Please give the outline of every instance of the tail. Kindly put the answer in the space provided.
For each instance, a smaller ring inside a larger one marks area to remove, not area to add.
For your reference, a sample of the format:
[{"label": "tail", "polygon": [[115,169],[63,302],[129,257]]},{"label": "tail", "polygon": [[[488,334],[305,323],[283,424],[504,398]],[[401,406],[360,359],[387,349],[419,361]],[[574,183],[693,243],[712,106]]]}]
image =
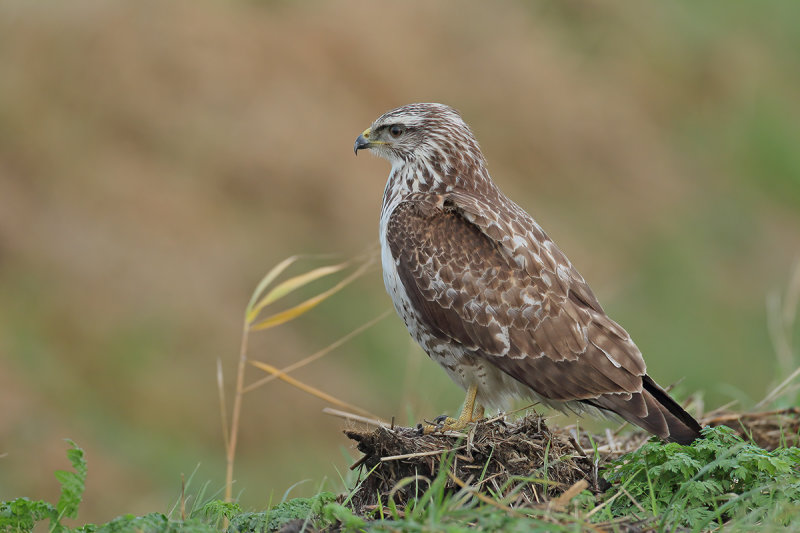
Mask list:
[{"label": "tail", "polygon": [[701,436],[699,423],[676,402],[668,393],[652,380],[649,376],[645,375],[643,379],[643,389],[641,393],[632,394],[629,400],[619,395],[609,394],[587,401],[594,406],[614,412],[630,423],[637,425],[669,442],[676,442],[684,445],[689,444]]}]

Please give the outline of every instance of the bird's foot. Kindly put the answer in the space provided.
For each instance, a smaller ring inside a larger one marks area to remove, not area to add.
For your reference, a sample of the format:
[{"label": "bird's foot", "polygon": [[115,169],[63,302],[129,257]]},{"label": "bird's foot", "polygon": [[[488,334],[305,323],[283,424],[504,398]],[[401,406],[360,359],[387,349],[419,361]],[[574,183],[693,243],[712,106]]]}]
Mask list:
[{"label": "bird's foot", "polygon": [[425,434],[438,433],[450,431],[460,432],[470,425],[471,423],[476,422],[479,418],[474,419],[470,416],[466,417],[453,418],[446,415],[440,415],[433,419],[432,421],[416,425],[420,435]]},{"label": "bird's foot", "polygon": [[476,389],[469,389],[463,410],[458,418],[453,418],[446,415],[441,415],[437,417],[431,422],[427,422],[424,424],[418,424],[417,428],[420,434],[429,434],[439,432],[454,431],[459,432],[465,429],[469,425],[482,419],[484,415],[484,407],[475,403]]}]

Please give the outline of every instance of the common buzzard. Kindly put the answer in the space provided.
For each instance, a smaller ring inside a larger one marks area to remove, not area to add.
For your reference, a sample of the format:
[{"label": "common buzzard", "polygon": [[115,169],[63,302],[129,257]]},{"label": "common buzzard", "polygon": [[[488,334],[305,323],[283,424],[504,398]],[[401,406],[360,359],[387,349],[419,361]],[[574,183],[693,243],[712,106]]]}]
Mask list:
[{"label": "common buzzard", "polygon": [[500,191],[490,177],[485,160],[471,130],[454,109],[442,104],[417,102],[384,113],[355,140],[354,150],[367,149],[392,163],[379,220],[384,282],[395,308],[415,340],[468,394],[459,419],[445,419],[438,428],[458,430],[482,416],[484,407],[505,409],[513,398],[529,398],[560,409],[610,411],[668,441],[688,444],[700,435],[700,425],[648,375],[642,355],[625,330],[606,315],[587,283],[535,220]]}]

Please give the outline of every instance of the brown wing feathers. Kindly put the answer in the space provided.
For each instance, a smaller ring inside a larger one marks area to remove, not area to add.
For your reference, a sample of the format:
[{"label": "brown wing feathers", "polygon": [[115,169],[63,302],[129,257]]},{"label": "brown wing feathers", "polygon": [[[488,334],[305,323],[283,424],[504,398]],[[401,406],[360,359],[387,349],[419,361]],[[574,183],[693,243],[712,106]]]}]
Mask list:
[{"label": "brown wing feathers", "polygon": [[[420,195],[402,203],[393,211],[387,227],[387,241],[397,265],[398,274],[414,309],[433,334],[470,350],[528,386],[539,396],[555,401],[581,401],[615,413],[665,439],[685,443],[699,436],[699,424],[646,375],[644,362],[639,351],[622,328],[605,315],[588,286],[554,245],[537,251],[542,242],[527,243],[532,251],[528,257],[515,259],[514,250],[490,236],[506,234],[497,224],[479,215],[482,210],[472,209],[461,197],[457,207],[451,197],[446,209],[441,198]],[[543,233],[536,241],[549,240]]]},{"label": "brown wing feathers", "polygon": [[687,445],[700,436],[700,424],[646,374],[643,378],[643,392],[639,394],[634,394],[628,399],[622,396],[607,395],[591,400],[585,400],[588,404],[614,412],[624,419],[645,429],[669,441]]}]

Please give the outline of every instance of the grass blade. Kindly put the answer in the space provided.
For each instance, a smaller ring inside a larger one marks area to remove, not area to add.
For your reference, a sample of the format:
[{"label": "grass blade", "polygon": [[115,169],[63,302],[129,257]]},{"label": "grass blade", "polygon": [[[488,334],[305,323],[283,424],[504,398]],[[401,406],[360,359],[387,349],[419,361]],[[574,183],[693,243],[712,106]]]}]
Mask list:
[{"label": "grass blade", "polygon": [[[325,276],[338,272],[350,265],[350,261],[335,265],[320,267],[291,278],[283,282],[270,291],[257,302],[253,307],[248,309],[247,314],[248,325],[253,322],[264,307],[300,288],[305,285]],[[266,289],[266,285],[260,288],[260,293]],[[272,281],[273,277],[268,281]]]},{"label": "grass blade", "polygon": [[221,359],[217,358],[217,384],[220,406],[224,445],[226,450],[228,450],[230,446],[230,439],[225,396],[223,371]]},{"label": "grass blade", "polygon": [[249,315],[259,297],[268,286],[287,268],[301,256],[295,255],[285,259],[268,272],[260,281],[253,293],[246,309],[247,315]]},{"label": "grass blade", "polygon": [[365,263],[349,276],[344,279],[331,288],[289,309],[274,314],[250,326],[250,330],[255,331],[267,329],[283,324],[307,312],[315,307],[323,301],[335,294],[359,277],[365,272],[370,263]]}]

